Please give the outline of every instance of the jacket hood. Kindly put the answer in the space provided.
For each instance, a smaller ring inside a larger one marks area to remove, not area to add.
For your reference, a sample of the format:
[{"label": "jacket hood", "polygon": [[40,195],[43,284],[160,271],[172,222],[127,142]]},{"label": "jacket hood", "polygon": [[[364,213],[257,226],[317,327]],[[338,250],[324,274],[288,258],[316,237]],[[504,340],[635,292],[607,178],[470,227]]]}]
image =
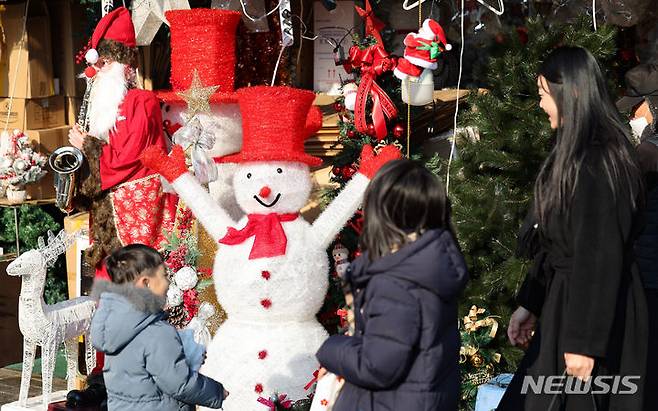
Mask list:
[{"label": "jacket hood", "polygon": [[119,352],[142,331],[151,324],[164,319],[166,315],[163,310],[165,298],[154,294],[146,288],[138,288],[131,284],[115,284],[108,281],[95,281],[91,296],[100,302],[93,319],[91,329],[91,336],[93,344],[97,349],[111,355]]},{"label": "jacket hood", "polygon": [[370,263],[367,252],[353,262],[351,275],[351,280],[358,286],[362,286],[370,280],[372,276],[384,274],[405,280],[416,284],[444,298],[449,299],[458,295],[464,287],[469,277],[464,259],[449,231],[441,229],[433,229],[424,233],[416,240],[405,245],[396,252],[382,257]]}]

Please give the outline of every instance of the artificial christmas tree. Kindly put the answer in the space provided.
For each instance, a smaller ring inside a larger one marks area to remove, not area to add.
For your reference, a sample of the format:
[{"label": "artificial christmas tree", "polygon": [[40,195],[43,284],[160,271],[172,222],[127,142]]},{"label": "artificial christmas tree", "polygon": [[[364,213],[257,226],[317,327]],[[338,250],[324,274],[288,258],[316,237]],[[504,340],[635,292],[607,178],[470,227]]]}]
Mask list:
[{"label": "artificial christmas tree", "polygon": [[[547,26],[541,19],[527,21],[527,36],[520,36],[518,28],[513,28],[503,38],[502,42],[493,46],[490,61],[485,73],[489,91],[482,93],[471,93],[469,105],[472,109],[462,114],[461,124],[471,130],[470,137],[458,138],[457,158],[450,167],[450,197],[453,207],[453,222],[471,274],[471,281],[461,299],[461,316],[467,316],[472,305],[485,308],[492,315],[500,316],[501,331],[485,342],[488,351],[501,355],[489,355],[490,360],[469,362],[463,369],[463,408],[468,409],[474,398],[473,386],[483,382],[470,379],[473,374],[471,366],[485,371],[492,376],[503,370],[514,371],[522,351],[510,346],[505,332],[512,310],[516,308],[514,297],[526,274],[529,262],[516,254],[517,234],[531,204],[535,177],[550,146],[551,132],[546,116],[539,107],[536,80],[537,68],[544,57],[557,45],[574,45],[587,48],[604,64],[614,56],[614,29],[605,25],[593,32],[589,19],[582,19],[573,24]],[[446,162],[436,158],[427,164],[445,177]]]}]

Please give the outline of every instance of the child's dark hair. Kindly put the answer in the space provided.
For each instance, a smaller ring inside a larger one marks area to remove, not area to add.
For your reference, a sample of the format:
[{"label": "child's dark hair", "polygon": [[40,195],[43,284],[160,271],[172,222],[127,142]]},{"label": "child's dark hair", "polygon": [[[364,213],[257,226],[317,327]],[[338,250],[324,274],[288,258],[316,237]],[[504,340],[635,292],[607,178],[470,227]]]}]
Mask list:
[{"label": "child's dark hair", "polygon": [[426,230],[440,228],[452,231],[450,220],[450,205],[443,186],[436,176],[420,164],[410,160],[403,159],[392,161],[381,168],[370,183],[366,191],[363,208],[364,212],[364,228],[360,240],[361,249],[367,250],[371,261],[391,252],[391,247],[404,245],[408,240],[408,235],[412,233],[419,235]]},{"label": "child's dark hair", "polygon": [[141,244],[130,244],[115,251],[105,259],[106,268],[113,283],[121,284],[132,282],[141,275],[146,275],[150,277],[155,275],[158,267],[164,264],[163,258],[159,252],[148,246]]}]

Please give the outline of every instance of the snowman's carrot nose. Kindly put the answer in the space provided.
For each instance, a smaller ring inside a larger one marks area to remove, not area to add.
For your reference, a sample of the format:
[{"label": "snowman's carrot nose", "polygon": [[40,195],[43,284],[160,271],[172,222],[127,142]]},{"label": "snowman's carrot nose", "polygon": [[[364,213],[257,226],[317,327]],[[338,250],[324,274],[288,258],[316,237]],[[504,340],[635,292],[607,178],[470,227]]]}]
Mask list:
[{"label": "snowman's carrot nose", "polygon": [[271,189],[267,186],[263,186],[260,190],[259,195],[261,196],[259,197],[265,198],[269,197],[271,193]]}]

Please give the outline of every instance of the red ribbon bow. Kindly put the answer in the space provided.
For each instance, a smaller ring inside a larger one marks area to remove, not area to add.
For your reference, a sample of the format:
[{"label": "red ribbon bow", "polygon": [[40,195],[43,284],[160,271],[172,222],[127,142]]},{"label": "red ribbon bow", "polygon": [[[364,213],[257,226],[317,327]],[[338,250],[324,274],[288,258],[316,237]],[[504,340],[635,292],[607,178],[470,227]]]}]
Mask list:
[{"label": "red ribbon bow", "polygon": [[282,394],[277,397],[277,402],[267,398],[259,397],[257,401],[262,404],[268,406],[270,411],[276,411],[276,407],[277,403],[282,406],[286,409],[290,409],[292,406],[292,401],[288,399],[286,394]]},{"label": "red ribbon bow", "polygon": [[355,126],[359,132],[365,133],[367,129],[365,110],[368,94],[372,95],[373,104],[372,113],[373,123],[375,127],[375,134],[378,140],[382,140],[387,135],[386,116],[390,119],[397,117],[397,109],[391,99],[386,93],[375,81],[378,76],[395,68],[397,63],[395,58],[390,56],[386,50],[378,43],[365,49],[361,49],[357,46],[351,46],[349,53],[349,61],[344,66],[348,73],[357,68],[361,70],[361,80],[357,92],[355,107]]},{"label": "red ribbon bow", "polygon": [[250,260],[261,258],[280,256],[285,254],[287,243],[287,239],[281,223],[293,221],[298,218],[299,213],[289,214],[282,214],[273,213],[269,214],[248,214],[248,224],[242,229],[229,228],[226,235],[218,243],[229,245],[234,245],[241,244],[249,238],[255,236],[254,242],[249,257]]}]

